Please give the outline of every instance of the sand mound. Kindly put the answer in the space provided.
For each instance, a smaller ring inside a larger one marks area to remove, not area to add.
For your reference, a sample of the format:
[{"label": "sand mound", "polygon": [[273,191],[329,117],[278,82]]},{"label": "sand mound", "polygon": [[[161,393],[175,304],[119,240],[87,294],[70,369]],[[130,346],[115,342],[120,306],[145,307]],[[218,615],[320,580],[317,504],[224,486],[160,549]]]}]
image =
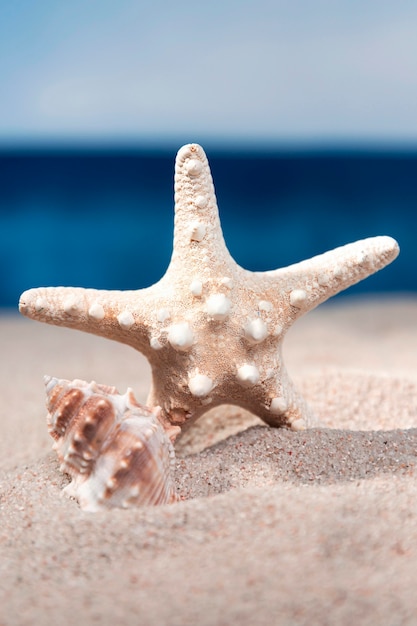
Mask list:
[{"label": "sand mound", "polygon": [[321,421],[320,427],[299,433],[269,428],[237,407],[220,407],[205,416],[178,441],[176,481],[183,501],[171,506],[86,513],[60,492],[68,479],[61,474],[46,431],[42,374],[49,373],[60,377],[93,379],[123,388],[131,384],[143,400],[150,380],[146,363],[134,352],[116,344],[69,331],[45,327],[13,317],[0,319],[0,338],[2,354],[0,392],[3,408],[0,444],[0,622],[1,626],[57,624],[244,625],[379,624],[414,624],[417,607],[414,580],[417,563],[417,301],[411,300],[344,303],[319,310],[302,320],[285,345],[289,370]]}]

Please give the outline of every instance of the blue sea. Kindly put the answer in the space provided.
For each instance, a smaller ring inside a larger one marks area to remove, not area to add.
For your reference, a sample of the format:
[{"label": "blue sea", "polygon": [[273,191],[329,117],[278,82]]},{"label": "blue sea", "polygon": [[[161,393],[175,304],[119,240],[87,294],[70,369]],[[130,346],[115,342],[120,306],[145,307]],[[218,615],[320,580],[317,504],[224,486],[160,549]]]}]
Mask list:
[{"label": "blue sea", "polygon": [[[148,286],[160,278],[168,265],[172,249],[173,215],[173,170],[175,153],[163,150],[105,149],[20,149],[0,151],[0,307],[16,307],[20,293],[31,286],[66,285],[113,289],[133,289]],[[316,151],[276,150],[209,151],[208,155],[214,179],[224,235],[230,251],[239,264],[251,270],[266,270],[287,265],[355,240],[384,233],[395,237],[401,245],[401,256],[383,271],[350,289],[347,293],[394,292],[417,292],[417,151],[338,150]]]}]

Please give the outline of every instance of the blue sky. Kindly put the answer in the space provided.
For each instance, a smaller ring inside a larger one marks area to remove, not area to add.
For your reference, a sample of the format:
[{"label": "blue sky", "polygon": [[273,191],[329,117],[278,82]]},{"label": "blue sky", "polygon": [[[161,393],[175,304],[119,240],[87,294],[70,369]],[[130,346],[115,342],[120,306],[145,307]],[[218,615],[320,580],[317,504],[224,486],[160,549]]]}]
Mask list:
[{"label": "blue sky", "polygon": [[212,2],[153,0],[13,0],[0,6],[0,144],[31,140],[143,141],[306,142],[372,142],[417,143],[417,1],[370,0],[225,0]]}]

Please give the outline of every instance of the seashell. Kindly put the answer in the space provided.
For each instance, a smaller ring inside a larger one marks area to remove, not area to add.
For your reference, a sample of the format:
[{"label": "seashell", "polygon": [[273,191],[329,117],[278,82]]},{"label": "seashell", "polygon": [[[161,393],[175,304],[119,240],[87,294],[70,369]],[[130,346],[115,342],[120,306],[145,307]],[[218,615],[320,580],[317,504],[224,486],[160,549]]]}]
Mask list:
[{"label": "seashell", "polygon": [[69,381],[45,376],[47,400],[49,433],[55,440],[54,448],[61,463],[60,469],[71,476],[72,482],[63,490],[69,495],[77,499],[84,510],[95,511],[105,508],[163,504],[177,501],[173,472],[175,461],[175,453],[169,434],[158,419],[159,409],[151,409],[137,402],[131,389],[121,396],[114,387],[77,380]]}]

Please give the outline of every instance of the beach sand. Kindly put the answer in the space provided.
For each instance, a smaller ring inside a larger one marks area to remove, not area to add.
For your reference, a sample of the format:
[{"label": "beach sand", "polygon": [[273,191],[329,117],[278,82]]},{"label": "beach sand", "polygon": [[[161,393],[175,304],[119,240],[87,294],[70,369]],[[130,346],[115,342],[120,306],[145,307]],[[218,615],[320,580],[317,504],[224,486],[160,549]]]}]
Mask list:
[{"label": "beach sand", "polygon": [[270,428],[237,407],[220,407],[204,416],[178,441],[176,480],[181,500],[177,505],[87,513],[60,492],[69,479],[61,474],[46,426],[43,375],[91,380],[116,386],[122,392],[131,385],[140,401],[145,401],[151,373],[145,359],[131,348],[82,333],[43,325],[12,314],[0,316],[0,395],[2,408],[0,426],[0,625],[190,625],[369,625],[393,626],[417,624],[417,594],[414,588],[417,563],[417,297],[355,298],[345,296],[325,305],[299,320],[286,339],[283,353],[291,376],[320,418],[320,428],[299,432]]}]

